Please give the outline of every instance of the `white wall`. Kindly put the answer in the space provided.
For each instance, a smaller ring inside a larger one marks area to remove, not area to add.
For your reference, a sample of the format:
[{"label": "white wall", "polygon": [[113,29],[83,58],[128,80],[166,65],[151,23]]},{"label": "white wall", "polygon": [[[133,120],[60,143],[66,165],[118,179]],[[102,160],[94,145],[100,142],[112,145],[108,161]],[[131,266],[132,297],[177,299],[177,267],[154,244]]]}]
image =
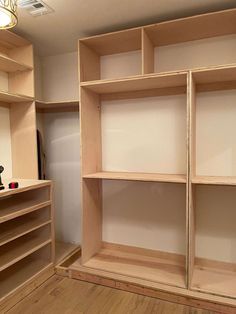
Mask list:
[{"label": "white wall", "polygon": [[45,145],[47,167],[46,168],[47,178],[53,180],[54,184],[56,223],[56,235],[57,239],[66,242],[80,243],[81,239],[81,226],[80,181],[80,157],[79,134],[79,126],[78,113],[71,113],[44,114],[44,123]]},{"label": "white wall", "polygon": [[154,64],[155,72],[182,70],[191,68],[195,68],[213,65],[228,64],[236,62],[236,57],[235,53],[236,49],[236,35],[229,35],[206,39],[205,39],[172,45],[164,46],[155,48],[155,62]]},{"label": "white wall", "polygon": [[12,178],[12,164],[11,145],[11,141],[10,122],[9,109],[0,106],[0,140],[1,138],[0,145],[0,165],[4,166],[5,169],[2,175],[3,178]]},{"label": "white wall", "polygon": [[78,100],[79,96],[78,77],[78,52],[69,53],[60,55],[45,57],[41,59],[42,67],[42,79],[43,101],[59,101],[74,100]]},{"label": "white wall", "polygon": [[[58,113],[38,114],[38,127],[44,136],[47,168],[46,170],[47,178],[53,180],[55,186],[54,193],[56,217],[56,235],[57,239],[65,242],[81,243],[81,227],[80,182],[80,150],[79,119],[79,114],[75,112],[69,112],[67,113]],[[36,59],[36,68],[39,68],[37,73],[36,84],[37,96],[42,100],[51,102],[71,100],[78,100],[78,77],[77,52],[70,53]]]}]

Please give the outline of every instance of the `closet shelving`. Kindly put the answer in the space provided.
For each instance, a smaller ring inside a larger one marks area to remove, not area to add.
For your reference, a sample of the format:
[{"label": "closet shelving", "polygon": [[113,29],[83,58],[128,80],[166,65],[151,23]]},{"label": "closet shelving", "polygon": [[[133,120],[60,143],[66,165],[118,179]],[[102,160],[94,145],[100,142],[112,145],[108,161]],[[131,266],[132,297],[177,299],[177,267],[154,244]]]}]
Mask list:
[{"label": "closet shelving", "polygon": [[51,102],[41,101],[36,101],[36,106],[37,112],[42,113],[47,113],[66,112],[78,112],[79,110],[79,101],[77,100],[68,100],[66,101]]},{"label": "closet shelving", "polygon": [[[34,99],[34,77],[33,48],[30,42],[11,32],[3,30],[0,33],[0,63],[1,79],[0,102],[0,115],[1,121],[0,138],[2,145],[0,163],[6,169],[3,173],[3,183],[6,189],[0,191],[0,307],[1,313],[6,311],[41,284],[54,273],[55,248],[54,227],[54,216],[52,196],[52,186],[50,181],[38,181],[37,143],[36,138],[36,111]],[[15,181],[19,182],[19,188],[12,190],[8,189],[8,183]]]},{"label": "closet shelving", "polygon": [[[0,204],[1,208],[0,215],[0,277],[1,281],[0,294],[0,310],[6,310],[12,306],[12,300],[16,302],[29,293],[33,287],[37,286],[49,277],[53,272],[53,265],[55,256],[54,233],[54,217],[52,204],[51,181],[23,180],[18,179],[19,187],[17,190],[5,190],[0,192]],[[4,183],[9,183],[5,179]]]},{"label": "closet shelving", "polygon": [[[233,149],[234,97],[236,86],[236,58],[231,53],[236,37],[236,9],[200,15],[87,38],[79,40],[80,110],[82,161],[83,237],[82,246],[82,257],[70,266],[71,277],[142,293],[188,304],[201,303],[203,307],[221,312],[231,313],[236,305],[235,255],[234,244],[235,233],[232,224],[235,219],[233,210],[235,181]],[[141,106],[153,111],[153,117],[161,116],[163,98],[173,120],[157,133],[144,122],[145,110],[141,111]],[[176,160],[182,160],[182,167],[177,167],[165,148],[173,143],[168,136],[172,125],[178,126],[176,143],[179,148],[175,153]],[[148,160],[158,146],[163,147],[155,157],[154,171],[144,171],[145,165],[135,161],[143,156]],[[130,134],[136,126],[138,133],[140,124],[135,124],[139,109],[142,114],[142,130],[146,137],[139,131],[140,147]],[[173,248],[161,246],[160,240],[168,246],[172,227],[181,241]],[[167,219],[177,211],[180,216],[161,239],[160,232],[170,223]],[[168,107],[173,96],[178,100],[181,94],[183,106]],[[150,239],[146,223],[149,219],[155,222],[148,227],[157,231],[157,235]],[[146,147],[142,145],[154,137],[153,150],[144,155]],[[155,249],[141,240],[137,230],[142,230],[141,237],[148,237]],[[124,114],[128,114],[131,127],[128,131]],[[219,118],[223,112],[224,123],[221,128]],[[150,209],[152,204],[156,210],[155,219]],[[173,112],[182,118],[178,121],[173,119]],[[167,204],[171,204],[172,214],[168,213]],[[164,164],[169,162],[170,169],[164,169]],[[155,107],[148,104],[155,98]],[[139,226],[146,225],[146,234]],[[165,163],[158,159],[162,153]],[[166,197],[160,200],[161,190]],[[221,95],[226,93],[227,103]],[[120,138],[115,134],[127,134]],[[121,146],[130,140],[129,146]],[[222,222],[222,226],[217,225],[216,221]],[[133,224],[137,227],[135,236]],[[153,196],[152,189],[158,192]],[[164,213],[168,216],[162,221]],[[152,130],[148,136],[146,130]],[[163,138],[157,136],[161,133]],[[137,238],[141,243],[139,247]]]}]

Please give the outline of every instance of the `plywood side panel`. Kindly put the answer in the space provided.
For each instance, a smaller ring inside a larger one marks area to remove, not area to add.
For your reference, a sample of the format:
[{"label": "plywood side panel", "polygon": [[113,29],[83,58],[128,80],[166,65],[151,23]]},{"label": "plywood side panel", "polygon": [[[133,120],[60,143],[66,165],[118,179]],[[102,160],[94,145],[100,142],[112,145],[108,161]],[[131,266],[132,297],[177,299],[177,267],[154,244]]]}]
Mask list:
[{"label": "plywood side panel", "polygon": [[30,71],[21,72],[9,73],[9,92],[27,96],[34,97],[35,93],[34,78],[34,70],[30,70]]},{"label": "plywood side panel", "polygon": [[191,71],[189,74],[188,95],[189,101],[188,100],[189,110],[189,185],[188,189],[189,195],[188,200],[189,198],[188,217],[188,253],[188,285],[190,288],[194,269],[195,253],[195,191],[194,187],[191,183],[191,179],[195,174],[196,169],[195,163],[196,155],[195,157],[196,151],[196,100],[196,87],[192,75]]},{"label": "plywood side panel", "polygon": [[153,44],[144,29],[142,29],[142,74],[154,73],[154,48]]},{"label": "plywood side panel", "polygon": [[79,78],[80,82],[100,79],[100,56],[94,51],[80,41],[79,42]]},{"label": "plywood side panel", "polygon": [[86,262],[94,255],[100,250],[102,243],[102,184],[101,180],[83,180],[82,185],[83,214],[82,223],[82,263]]},{"label": "plywood side panel", "polygon": [[20,104],[11,104],[10,113],[11,136],[12,144],[12,151],[13,173],[13,177],[17,178],[28,179],[38,179],[37,151],[36,128],[36,112],[34,103],[22,103]]},{"label": "plywood side panel", "polygon": [[17,61],[29,66],[34,67],[33,49],[33,46],[31,45],[27,45],[25,46],[19,47],[9,50],[9,54],[8,52],[9,57]]},{"label": "plywood side panel", "polygon": [[81,134],[81,139],[82,175],[84,175],[95,172],[98,172],[102,170],[101,167],[101,123],[100,102],[99,95],[96,94],[81,87],[81,97],[80,112]]}]

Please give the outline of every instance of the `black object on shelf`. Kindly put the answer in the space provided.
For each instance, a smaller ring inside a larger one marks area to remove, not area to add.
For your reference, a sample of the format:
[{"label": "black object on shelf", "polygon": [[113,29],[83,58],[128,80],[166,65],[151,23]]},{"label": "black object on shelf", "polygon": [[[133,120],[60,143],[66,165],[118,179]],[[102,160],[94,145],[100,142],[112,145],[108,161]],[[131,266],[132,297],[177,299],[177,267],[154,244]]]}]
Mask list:
[{"label": "black object on shelf", "polygon": [[3,186],[1,175],[4,170],[4,167],[2,166],[0,166],[0,190],[1,190],[5,189],[4,184]]}]

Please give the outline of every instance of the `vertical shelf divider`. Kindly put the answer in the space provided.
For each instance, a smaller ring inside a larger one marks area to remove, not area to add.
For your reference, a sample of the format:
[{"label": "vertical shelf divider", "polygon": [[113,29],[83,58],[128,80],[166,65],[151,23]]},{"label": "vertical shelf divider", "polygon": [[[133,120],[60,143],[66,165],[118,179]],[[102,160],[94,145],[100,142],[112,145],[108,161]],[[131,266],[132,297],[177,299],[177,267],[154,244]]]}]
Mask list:
[{"label": "vertical shelf divider", "polygon": [[148,74],[150,73],[154,73],[154,47],[152,42],[149,37],[144,28],[142,28],[142,75]]},{"label": "vertical shelf divider", "polygon": [[195,208],[194,204],[195,200],[194,195],[194,188],[192,184],[191,180],[196,171],[196,87],[193,78],[191,70],[189,73],[188,86],[188,95],[189,117],[189,160],[188,183],[188,192],[189,196],[188,198],[189,200],[188,221],[189,219],[188,226],[188,276],[187,274],[188,280],[188,287],[190,289],[193,272],[194,267],[195,251]]},{"label": "vertical shelf divider", "polygon": [[81,87],[80,117],[81,137],[82,177],[82,188],[83,210],[83,214],[82,239],[83,237],[82,246],[82,263],[84,263],[90,259],[93,255],[99,251],[102,243],[102,184],[101,180],[89,180],[83,179],[83,175],[94,172],[101,171],[102,166],[101,155],[101,123],[100,100],[100,96]]}]

